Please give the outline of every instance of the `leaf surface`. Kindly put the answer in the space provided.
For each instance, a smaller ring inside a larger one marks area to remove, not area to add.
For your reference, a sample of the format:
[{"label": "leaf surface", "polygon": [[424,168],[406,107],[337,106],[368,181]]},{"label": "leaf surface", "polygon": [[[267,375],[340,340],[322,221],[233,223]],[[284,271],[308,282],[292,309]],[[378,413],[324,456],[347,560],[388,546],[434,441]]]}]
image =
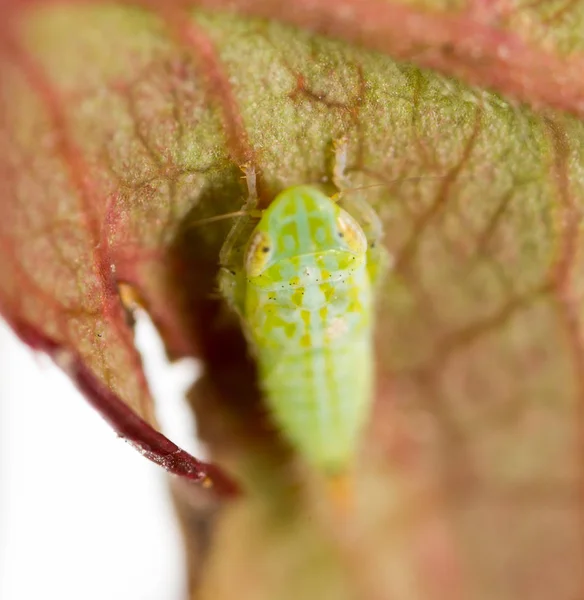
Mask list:
[{"label": "leaf surface", "polygon": [[[253,0],[231,4],[232,12],[174,5],[39,4],[13,11],[2,40],[0,70],[1,249],[0,306],[5,317],[29,345],[50,352],[118,431],[171,471],[199,481],[207,468],[160,434],[119,286],[130,285],[159,326],[171,357],[198,356],[207,370],[191,394],[202,435],[215,461],[246,494],[224,505],[213,528],[205,575],[198,583],[203,598],[496,598],[573,599],[584,591],[580,564],[584,557],[582,431],[584,352],[581,319],[584,290],[581,213],[584,188],[581,78],[572,76],[581,66],[581,4],[566,2],[539,4],[436,2],[297,2],[294,8]],[[331,142],[347,136],[351,179],[383,219],[394,266],[379,295],[377,338],[378,386],[375,412],[363,451],[354,511],[347,520],[330,510],[317,483],[298,467],[262,413],[252,366],[237,324],[215,295],[216,260],[230,222],[195,225],[201,219],[240,209],[246,194],[239,167],[251,162],[259,173],[262,206],[287,185],[322,181],[330,175]],[[469,82],[498,90],[529,105],[511,103],[495,92],[468,87]],[[459,77],[467,83],[393,59],[391,55]],[[230,486],[214,472],[220,491]]]}]

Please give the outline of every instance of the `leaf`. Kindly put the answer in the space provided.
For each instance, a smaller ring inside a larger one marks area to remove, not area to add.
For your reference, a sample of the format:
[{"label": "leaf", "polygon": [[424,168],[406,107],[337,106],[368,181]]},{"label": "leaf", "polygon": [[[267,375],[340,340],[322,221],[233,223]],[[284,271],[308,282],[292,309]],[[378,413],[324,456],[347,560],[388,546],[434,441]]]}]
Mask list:
[{"label": "leaf", "polygon": [[[215,461],[245,492],[238,500],[224,501],[206,533],[211,540],[196,589],[201,598],[500,598],[571,599],[582,595],[582,417],[583,394],[581,199],[583,195],[583,126],[575,117],[543,108],[543,104],[582,114],[579,43],[580,4],[563,2],[566,12],[545,25],[550,8],[535,4],[512,10],[498,4],[356,2],[275,4],[250,1],[231,6],[247,16],[170,4],[155,10],[110,4],[37,5],[26,12],[13,12],[1,44],[0,241],[2,248],[0,303],[3,314],[29,345],[50,352],[120,432],[173,472],[202,480],[207,469],[158,432],[154,411],[117,285],[129,284],[154,317],[172,357],[194,355],[205,361],[206,373],[191,392],[200,431]],[[378,379],[377,404],[363,453],[354,510],[346,516],[332,510],[318,484],[297,465],[264,416],[244,341],[237,325],[214,294],[218,252],[229,228],[228,221],[195,226],[197,220],[239,209],[246,195],[239,167],[250,161],[260,174],[262,204],[289,185],[322,181],[330,172],[330,143],[344,135],[349,139],[351,178],[382,217],[395,266],[380,295],[377,339]],[[497,95],[389,58],[389,53],[508,93],[540,110],[512,104]],[[250,15],[275,17],[361,44],[362,48]],[[187,527],[198,492],[175,482]]]}]

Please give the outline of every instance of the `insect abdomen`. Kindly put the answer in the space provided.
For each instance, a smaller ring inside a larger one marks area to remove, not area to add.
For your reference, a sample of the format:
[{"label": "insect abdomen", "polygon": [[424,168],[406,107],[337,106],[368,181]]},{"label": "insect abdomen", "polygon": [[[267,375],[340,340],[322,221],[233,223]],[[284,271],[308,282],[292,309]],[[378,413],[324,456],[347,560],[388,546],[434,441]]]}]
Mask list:
[{"label": "insect abdomen", "polygon": [[345,343],[323,348],[307,350],[295,354],[287,353],[278,360],[260,361],[264,389],[274,418],[296,448],[300,450],[307,461],[326,473],[335,474],[345,471],[353,460],[361,431],[368,414],[371,395],[372,375],[371,343],[367,334],[362,334],[359,339],[347,339]]},{"label": "insect abdomen", "polygon": [[364,263],[342,279],[333,283],[316,283],[301,287],[272,292],[252,287],[248,289],[248,316],[260,371],[260,380],[275,422],[306,461],[322,471],[333,474],[347,470],[355,456],[360,435],[369,412],[373,374],[371,304],[371,292]]}]

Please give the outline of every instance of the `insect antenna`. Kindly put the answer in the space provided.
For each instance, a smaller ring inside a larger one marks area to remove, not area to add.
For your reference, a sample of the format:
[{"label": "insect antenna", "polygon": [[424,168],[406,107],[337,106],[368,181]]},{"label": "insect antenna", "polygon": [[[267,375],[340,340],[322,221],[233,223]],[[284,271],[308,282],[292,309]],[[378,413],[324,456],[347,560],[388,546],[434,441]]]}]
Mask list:
[{"label": "insect antenna", "polygon": [[191,223],[188,227],[191,228],[197,227],[203,224],[211,223],[242,216],[249,216],[252,218],[259,218],[262,211],[255,209],[249,210],[242,210],[221,214],[223,215],[217,215],[200,219]]},{"label": "insect antenna", "polygon": [[[345,188],[329,196],[334,202],[338,202],[342,196],[363,190],[387,186],[394,183],[408,182],[412,182],[430,179],[443,179],[446,175],[430,176],[420,175],[422,176],[414,176],[397,178],[382,182],[361,186],[349,188]],[[189,224],[187,228],[194,228],[206,224],[243,216],[260,219],[263,211],[256,208],[252,208],[247,210],[240,210],[204,218],[200,219]],[[249,189],[250,194],[256,194],[255,181],[252,178]]]},{"label": "insect antenna", "polygon": [[437,179],[437,180],[444,179],[446,175],[428,176],[422,175],[420,176],[416,176],[402,177],[393,179],[378,183],[343,189],[333,194],[331,197],[332,201],[338,202],[341,196],[359,191],[373,188],[384,187],[394,183],[409,182]]}]

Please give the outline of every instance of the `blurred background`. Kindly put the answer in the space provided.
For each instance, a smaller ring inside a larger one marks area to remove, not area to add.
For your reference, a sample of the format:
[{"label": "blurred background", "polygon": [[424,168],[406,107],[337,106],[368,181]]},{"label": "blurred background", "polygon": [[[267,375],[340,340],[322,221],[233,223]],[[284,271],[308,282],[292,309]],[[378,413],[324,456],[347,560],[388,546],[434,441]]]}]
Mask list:
[{"label": "blurred background", "polygon": [[[66,377],[46,356],[36,354],[20,343],[5,323],[0,320],[0,599],[5,600],[57,599],[62,600],[183,600],[185,579],[180,533],[176,526],[165,473],[121,440],[79,394]],[[156,332],[146,316],[138,315],[136,342],[143,354],[146,371],[158,403],[160,419],[172,439],[192,452],[198,452],[192,432],[193,422],[181,398],[196,375],[196,365],[188,360],[169,366]]]}]

